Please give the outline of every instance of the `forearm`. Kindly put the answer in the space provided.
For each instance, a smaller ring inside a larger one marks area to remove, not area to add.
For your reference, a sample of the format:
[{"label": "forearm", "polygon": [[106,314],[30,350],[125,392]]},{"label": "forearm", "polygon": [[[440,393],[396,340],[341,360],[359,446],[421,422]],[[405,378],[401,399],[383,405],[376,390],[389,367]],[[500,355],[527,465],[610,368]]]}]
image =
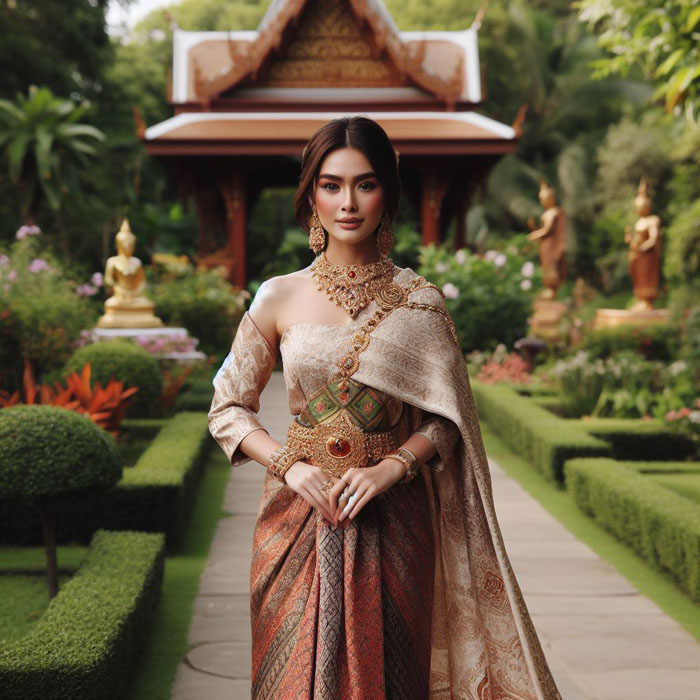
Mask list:
[{"label": "forearm", "polygon": [[267,468],[272,453],[278,449],[282,445],[269,435],[269,433],[263,428],[252,431],[240,442],[239,449],[249,457],[263,466]]}]

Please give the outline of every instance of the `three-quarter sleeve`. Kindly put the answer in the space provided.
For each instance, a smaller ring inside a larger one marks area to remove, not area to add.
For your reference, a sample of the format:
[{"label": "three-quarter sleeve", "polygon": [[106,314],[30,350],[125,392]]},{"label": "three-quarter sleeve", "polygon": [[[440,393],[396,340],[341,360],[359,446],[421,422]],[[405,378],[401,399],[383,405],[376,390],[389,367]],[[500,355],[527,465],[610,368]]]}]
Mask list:
[{"label": "three-quarter sleeve", "polygon": [[415,432],[422,435],[431,441],[436,450],[436,455],[426,463],[433,471],[443,471],[455,458],[455,452],[460,434],[458,426],[450,420],[439,415],[424,411],[424,419]]},{"label": "three-quarter sleeve", "polygon": [[250,433],[256,430],[265,429],[257,417],[260,395],[270,379],[276,360],[276,355],[263,335],[246,312],[241,320],[232,344],[231,350],[214,379],[214,395],[208,415],[210,433],[218,443],[228,458],[232,466],[239,466],[252,459],[239,449],[240,442]]}]

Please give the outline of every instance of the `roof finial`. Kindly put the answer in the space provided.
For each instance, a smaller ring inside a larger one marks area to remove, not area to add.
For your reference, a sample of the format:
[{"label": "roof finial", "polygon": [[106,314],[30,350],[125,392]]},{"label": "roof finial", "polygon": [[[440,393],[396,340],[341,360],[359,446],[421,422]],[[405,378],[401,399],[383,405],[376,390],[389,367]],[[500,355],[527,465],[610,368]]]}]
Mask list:
[{"label": "roof finial", "polygon": [[470,29],[477,31],[480,29],[481,25],[486,13],[488,4],[488,0],[482,0],[482,3],[478,10],[476,15],[470,27]]}]

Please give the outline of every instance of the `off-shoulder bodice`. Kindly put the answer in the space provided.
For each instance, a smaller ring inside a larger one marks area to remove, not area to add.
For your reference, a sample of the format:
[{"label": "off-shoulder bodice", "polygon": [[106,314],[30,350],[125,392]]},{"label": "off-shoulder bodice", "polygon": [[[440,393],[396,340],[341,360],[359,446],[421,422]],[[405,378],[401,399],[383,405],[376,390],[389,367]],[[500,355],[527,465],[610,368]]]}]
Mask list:
[{"label": "off-shoulder bodice", "polygon": [[[356,319],[346,326],[300,322],[292,325],[284,331],[280,340],[280,349],[290,411],[294,415],[299,414],[310,398],[338,376],[337,361],[348,351],[352,334],[361,324]],[[376,391],[387,413],[389,425],[394,425],[401,415],[402,401],[384,392]]]}]

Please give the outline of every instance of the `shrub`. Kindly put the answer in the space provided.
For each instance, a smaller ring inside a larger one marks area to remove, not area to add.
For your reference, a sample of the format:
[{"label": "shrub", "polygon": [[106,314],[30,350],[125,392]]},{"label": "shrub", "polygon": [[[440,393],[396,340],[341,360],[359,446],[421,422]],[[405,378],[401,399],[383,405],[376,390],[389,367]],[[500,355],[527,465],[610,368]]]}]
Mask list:
[{"label": "shrub", "polygon": [[81,331],[94,323],[98,312],[89,301],[76,293],[75,286],[62,266],[47,248],[40,235],[33,235],[16,241],[7,253],[0,252],[0,363],[3,370],[0,379],[6,389],[15,390],[21,385],[24,357],[31,360],[39,376],[62,365],[80,340]]},{"label": "shrub", "polygon": [[443,247],[428,246],[421,248],[419,274],[441,287],[446,297],[446,305],[455,323],[463,351],[491,350],[501,342],[511,347],[513,342],[527,334],[527,322],[535,292],[539,284],[540,274],[534,264],[512,250],[508,252],[487,251],[483,258],[462,249],[454,253]]},{"label": "shrub", "polygon": [[104,386],[113,378],[122,382],[126,388],[139,387],[139,391],[135,394],[129,414],[134,417],[141,416],[156,415],[160,409],[159,401],[163,387],[163,381],[158,361],[142,348],[127,341],[108,341],[95,343],[76,350],[64,367],[64,373],[81,372],[84,365],[89,363],[91,367],[91,383],[99,382]]},{"label": "shrub", "polygon": [[679,213],[668,228],[667,237],[668,241],[664,267],[665,275],[671,285],[678,288],[685,288],[683,298],[694,298],[696,304],[700,299],[700,198],[689,208]]},{"label": "shrub", "polygon": [[603,359],[624,350],[634,351],[644,358],[650,360],[670,361],[678,357],[681,345],[681,325],[676,323],[654,324],[647,327],[623,326],[587,332],[580,348],[588,352],[590,356]]},{"label": "shrub", "polygon": [[16,406],[0,410],[0,497],[10,500],[23,500],[32,502],[39,508],[43,525],[46,551],[49,594],[53,597],[59,589],[55,547],[55,529],[52,502],[56,497],[78,491],[89,491],[109,488],[119,480],[122,471],[116,444],[111,436],[85,417],[65,409],[48,406]]},{"label": "shrub", "polygon": [[87,557],[72,579],[68,582],[27,636],[0,649],[0,684],[3,700],[44,700],[48,698],[67,698],[85,700],[115,700],[122,698],[145,643],[162,584],[164,556],[163,536],[158,534],[98,531],[93,537]]},{"label": "shrub", "polygon": [[551,371],[551,376],[559,381],[562,402],[570,416],[590,415],[624,418],[655,417],[661,419],[671,410],[682,408],[696,396],[689,365],[684,361],[677,361],[670,364],[654,361],[646,361],[629,351],[603,359],[591,359],[587,351],[581,350],[571,357],[557,361]]},{"label": "shrub", "polygon": [[183,272],[166,274],[156,273],[152,275],[156,281],[151,295],[156,305],[155,312],[168,326],[183,326],[193,336],[199,339],[199,346],[205,353],[214,354],[230,347],[237,325],[245,310],[245,300],[250,297],[246,290],[237,290],[224,279],[220,270],[193,270],[190,265]]}]

